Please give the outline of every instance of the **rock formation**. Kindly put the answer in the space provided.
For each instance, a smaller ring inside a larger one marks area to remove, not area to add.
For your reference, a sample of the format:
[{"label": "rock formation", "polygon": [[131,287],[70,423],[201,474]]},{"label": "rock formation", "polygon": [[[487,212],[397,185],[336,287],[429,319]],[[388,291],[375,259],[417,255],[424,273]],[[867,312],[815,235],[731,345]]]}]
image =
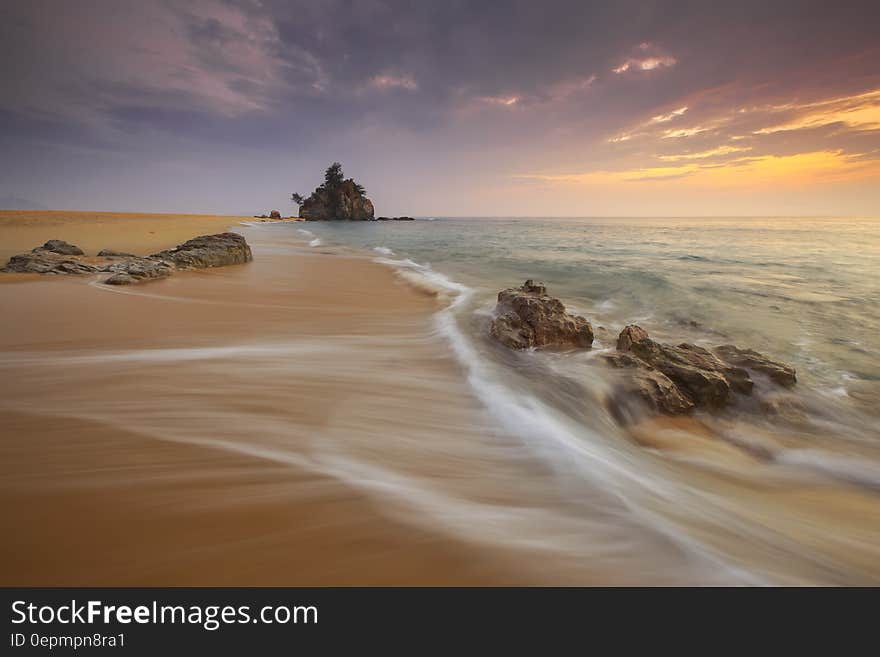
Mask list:
[{"label": "rock formation", "polygon": [[363,187],[350,178],[344,180],[341,165],[335,162],[327,170],[325,174],[325,181],[308,198],[304,199],[297,194],[293,194],[292,198],[301,202],[299,212],[300,217],[309,221],[326,220],[374,220],[374,208],[370,199],[366,197]]},{"label": "rock formation", "polygon": [[[755,385],[750,373],[758,373],[779,386],[790,387],[796,383],[795,368],[752,350],[724,344],[711,350],[688,343],[673,345],[657,342],[640,326],[628,325],[617,336],[616,351],[600,354],[599,361],[619,371],[608,399],[608,406],[617,420],[625,424],[647,411],[671,415],[686,414],[695,409],[719,409],[730,403],[736,395],[752,395]],[[490,324],[490,335],[510,349],[549,347],[572,348],[591,346],[594,336],[590,323],[582,317],[568,313],[560,300],[549,296],[543,284],[528,279],[521,287],[503,290],[498,294],[495,319]]]},{"label": "rock formation", "polygon": [[722,345],[714,348],[714,352],[726,362],[764,374],[777,384],[786,387],[793,387],[797,381],[795,369],[789,365],[771,360],[758,352],[750,349],[741,349],[733,345]]},{"label": "rock formation", "polygon": [[245,263],[252,260],[252,253],[244,237],[235,233],[228,232],[220,234],[201,236],[192,239],[172,249],[159,252],[149,257],[154,259],[171,261],[178,269],[189,268],[205,268]]},{"label": "rock formation", "polygon": [[684,343],[674,346],[660,343],[651,339],[646,331],[637,325],[624,327],[618,338],[616,353],[605,355],[604,361],[612,366],[626,370],[623,381],[612,394],[612,407],[620,407],[621,397],[636,396],[652,410],[669,414],[685,413],[694,408],[718,409],[731,402],[734,393],[750,395],[755,387],[749,370],[763,373],[779,385],[792,386],[796,380],[794,367],[772,360],[756,351],[740,349],[732,345],[724,345],[712,351],[695,345]]},{"label": "rock formation", "polygon": [[270,219],[280,220],[281,219],[281,215],[280,211],[276,210],[271,210],[268,217]]},{"label": "rock formation", "polygon": [[103,282],[113,285],[122,285],[167,277],[179,269],[215,267],[249,262],[252,258],[250,247],[242,236],[233,232],[196,237],[174,248],[145,257],[141,257],[106,249],[100,251],[97,258],[84,259],[83,251],[75,246],[59,240],[52,240],[30,252],[13,256],[1,271],[7,273],[88,274],[109,273],[113,275]]},{"label": "rock formation", "polygon": [[585,318],[567,313],[564,306],[560,300],[547,295],[545,285],[528,280],[520,287],[499,291],[496,311],[497,317],[492,321],[490,331],[492,336],[504,345],[514,349],[522,349],[538,347],[581,348],[591,347],[593,340],[593,331],[591,325]]}]

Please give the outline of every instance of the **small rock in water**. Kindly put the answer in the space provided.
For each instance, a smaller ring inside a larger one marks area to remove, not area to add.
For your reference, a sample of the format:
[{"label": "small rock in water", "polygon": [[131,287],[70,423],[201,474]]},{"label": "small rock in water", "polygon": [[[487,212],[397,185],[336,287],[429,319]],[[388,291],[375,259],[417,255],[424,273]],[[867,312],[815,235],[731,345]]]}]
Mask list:
[{"label": "small rock in water", "polygon": [[523,349],[537,347],[569,347],[586,348],[591,346],[594,338],[591,325],[585,318],[568,313],[560,300],[547,295],[545,286],[530,279],[518,288],[512,288],[499,292],[496,310],[499,314],[492,322],[490,332],[493,337],[506,346],[513,349]]}]

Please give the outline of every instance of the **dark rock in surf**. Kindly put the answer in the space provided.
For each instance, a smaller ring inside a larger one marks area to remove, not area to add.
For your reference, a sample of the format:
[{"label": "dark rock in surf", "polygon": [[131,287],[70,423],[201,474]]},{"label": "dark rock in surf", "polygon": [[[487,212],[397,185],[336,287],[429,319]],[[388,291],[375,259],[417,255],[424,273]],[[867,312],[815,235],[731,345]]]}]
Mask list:
[{"label": "dark rock in surf", "polygon": [[758,352],[750,349],[741,349],[733,345],[720,345],[713,349],[714,353],[727,363],[766,375],[776,384],[786,387],[793,387],[797,381],[795,368],[787,364],[773,360]]},{"label": "dark rock in surf", "polygon": [[[622,390],[630,392],[645,401],[650,408],[663,413],[676,414],[687,412],[692,408],[716,409],[730,403],[733,393],[751,395],[754,385],[748,370],[764,373],[773,381],[788,388],[796,382],[794,367],[770,359],[757,352],[728,345],[717,347],[714,352],[695,345],[684,343],[674,346],[660,343],[651,339],[646,331],[637,325],[628,325],[618,336],[617,353],[606,356],[606,362],[618,368],[626,368],[631,375]],[[665,380],[656,378],[659,373],[675,387],[671,389]],[[679,396],[686,402],[681,404]]]},{"label": "dark rock in surf", "polygon": [[625,353],[631,353],[672,380],[698,407],[720,408],[729,402],[732,391],[746,394],[751,392],[753,383],[744,369],[726,363],[704,348],[686,343],[675,346],[659,343],[649,338],[647,332],[634,324],[623,329],[618,340],[618,349]]},{"label": "dark rock in surf", "polygon": [[570,348],[589,348],[593,341],[593,333],[591,325],[585,318],[568,313],[560,300],[547,295],[545,286],[528,279],[521,287],[507,289],[499,292],[496,310],[497,316],[491,323],[490,334],[497,340],[509,348],[518,349],[547,347]]},{"label": "dark rock in surf", "polygon": [[624,370],[614,386],[608,399],[608,407],[617,420],[626,423],[637,417],[646,409],[651,412],[672,415],[686,414],[694,408],[694,404],[678,387],[674,382],[661,372],[651,367],[630,353],[603,353],[602,360],[611,367]]},{"label": "dark rock in surf", "polygon": [[269,219],[275,219],[279,220],[281,219],[281,215],[280,211],[276,210],[272,210],[269,214]]}]

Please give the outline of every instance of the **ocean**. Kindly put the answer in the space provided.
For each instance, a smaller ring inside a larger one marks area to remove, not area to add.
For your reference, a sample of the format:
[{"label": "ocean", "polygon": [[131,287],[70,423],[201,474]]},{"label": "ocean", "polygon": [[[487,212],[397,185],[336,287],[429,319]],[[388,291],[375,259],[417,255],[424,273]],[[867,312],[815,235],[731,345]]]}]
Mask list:
[{"label": "ocean", "polygon": [[[316,222],[272,227],[307,240],[312,248],[358,252],[394,268],[409,281],[440,294],[446,301],[436,317],[437,348],[453,351],[474,393],[504,431],[521,439],[523,448],[554,469],[560,485],[575,490],[585,481],[618,495],[649,524],[734,568],[743,568],[755,582],[851,581],[857,576],[842,554],[876,550],[864,542],[879,530],[876,501],[880,486],[880,241],[880,220],[870,219],[808,218],[428,218],[407,222]],[[656,339],[672,343],[689,342],[708,347],[731,342],[796,366],[799,384],[789,393],[758,379],[756,393],[717,413],[697,412],[689,422],[650,420],[635,430],[618,425],[608,408],[607,397],[614,373],[598,364],[595,356],[613,347],[621,327],[637,322]],[[588,318],[598,334],[592,350],[510,352],[487,337],[498,290],[519,285],[527,278],[539,280],[571,310]],[[822,489],[865,495],[870,513],[847,520],[863,533],[854,536],[851,524],[835,526],[835,505],[825,506]],[[805,561],[788,574],[792,548]]]}]

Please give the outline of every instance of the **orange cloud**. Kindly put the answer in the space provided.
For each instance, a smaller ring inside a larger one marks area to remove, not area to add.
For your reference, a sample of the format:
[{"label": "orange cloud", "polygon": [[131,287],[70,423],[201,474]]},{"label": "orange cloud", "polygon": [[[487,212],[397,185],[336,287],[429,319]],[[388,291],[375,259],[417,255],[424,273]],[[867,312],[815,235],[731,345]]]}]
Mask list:
[{"label": "orange cloud", "polygon": [[880,160],[866,158],[861,155],[851,155],[838,151],[818,151],[786,156],[765,155],[739,158],[723,163],[687,162],[673,166],[642,167],[626,170],[589,172],[578,174],[527,174],[519,177],[548,183],[570,185],[615,185],[638,182],[645,183],[659,182],[711,188],[732,187],[756,188],[771,185],[790,185],[794,186],[880,176]]},{"label": "orange cloud", "polygon": [[852,129],[869,130],[880,130],[880,89],[861,94],[836,98],[818,102],[798,105],[792,104],[774,107],[776,111],[802,112],[799,116],[780,123],[756,130],[753,134],[771,134],[776,132],[820,127],[840,123]]}]

